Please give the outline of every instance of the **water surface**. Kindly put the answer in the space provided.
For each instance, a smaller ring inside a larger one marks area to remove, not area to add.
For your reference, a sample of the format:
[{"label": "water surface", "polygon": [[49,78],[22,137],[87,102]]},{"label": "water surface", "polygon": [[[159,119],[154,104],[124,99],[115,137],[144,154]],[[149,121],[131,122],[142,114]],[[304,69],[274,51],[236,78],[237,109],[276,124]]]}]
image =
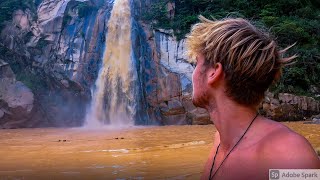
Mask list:
[{"label": "water surface", "polygon": [[[213,139],[214,132],[216,131],[214,125],[207,125],[205,126],[176,126],[154,127],[146,127],[114,129],[110,128],[96,129],[59,129],[55,128],[41,129],[30,129],[0,130],[0,179],[116,179],[199,179],[204,164],[207,158]],[[290,122],[285,124],[306,137],[312,144],[314,148],[320,148],[320,125],[303,124],[300,122]]]}]

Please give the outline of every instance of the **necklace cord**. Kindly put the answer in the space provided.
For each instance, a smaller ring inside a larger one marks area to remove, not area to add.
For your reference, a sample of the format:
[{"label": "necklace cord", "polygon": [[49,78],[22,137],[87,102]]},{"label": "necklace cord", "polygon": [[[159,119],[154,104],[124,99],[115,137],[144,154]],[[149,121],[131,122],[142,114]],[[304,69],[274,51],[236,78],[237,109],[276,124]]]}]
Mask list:
[{"label": "necklace cord", "polygon": [[212,174],[213,169],[215,162],[216,157],[220,146],[220,142],[219,144],[216,151],[213,161],[210,171],[209,180],[213,180],[212,179],[218,171],[224,162],[233,150],[239,143],[247,132],[253,123],[256,118],[257,118],[259,114],[258,112],[251,122],[245,131],[234,146],[232,148],[226,156],[218,167],[216,171],[215,171],[213,175]]}]

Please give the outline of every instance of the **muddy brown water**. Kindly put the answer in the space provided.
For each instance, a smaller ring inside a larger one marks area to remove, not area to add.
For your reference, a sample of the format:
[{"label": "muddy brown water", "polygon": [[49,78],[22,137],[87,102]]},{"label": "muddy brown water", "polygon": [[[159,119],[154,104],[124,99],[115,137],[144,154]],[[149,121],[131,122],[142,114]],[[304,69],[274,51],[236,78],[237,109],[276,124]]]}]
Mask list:
[{"label": "muddy brown water", "polygon": [[[213,135],[216,130],[213,125],[207,125],[205,126],[175,126],[153,127],[140,127],[117,129],[107,127],[100,129],[86,129],[82,128],[72,129],[60,129],[56,128],[36,129],[28,129],[0,130],[0,179],[199,179],[213,141]],[[301,122],[288,122],[283,123],[309,140],[314,148],[320,150],[320,125],[304,124]]]}]

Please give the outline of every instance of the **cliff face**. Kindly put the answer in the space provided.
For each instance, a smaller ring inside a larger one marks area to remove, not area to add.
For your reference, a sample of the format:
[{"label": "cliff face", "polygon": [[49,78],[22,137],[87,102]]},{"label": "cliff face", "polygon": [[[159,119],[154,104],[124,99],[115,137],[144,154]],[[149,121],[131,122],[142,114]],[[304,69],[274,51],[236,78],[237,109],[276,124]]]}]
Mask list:
[{"label": "cliff face", "polygon": [[[28,86],[35,95],[35,102],[42,110],[43,114],[34,116],[29,119],[37,119],[41,118],[45,125],[43,126],[78,126],[82,124],[85,114],[87,105],[90,100],[90,89],[96,79],[100,61],[104,48],[104,43],[105,35],[107,30],[105,26],[112,4],[98,0],[94,1],[80,0],[75,1],[71,0],[45,0],[40,3],[36,12],[32,12],[28,9],[24,11],[20,10],[14,12],[12,22],[8,23],[1,33],[1,52],[0,59],[2,59],[10,65],[19,80]],[[10,127],[27,127],[34,126],[25,121]],[[20,120],[20,116],[12,116],[7,120],[14,122]]]},{"label": "cliff face", "polygon": [[[141,21],[135,21],[136,23],[134,37],[136,37],[134,41],[134,48],[139,60],[140,78],[141,78],[144,102],[146,103],[148,118],[148,124],[174,125],[175,124],[207,124],[211,123],[208,113],[203,109],[194,107],[192,103],[192,87],[191,80],[193,69],[192,65],[188,63],[185,54],[185,40],[177,41],[170,31],[155,29]],[[133,9],[134,19],[137,20],[141,19],[142,14],[156,1],[133,1],[134,8]],[[172,12],[168,11],[168,15],[173,16]],[[170,7],[174,7],[172,4]]]},{"label": "cliff face", "polygon": [[[39,3],[36,13],[29,10],[18,10],[13,13],[12,21],[7,23],[0,36],[0,49],[1,69],[0,73],[2,80],[0,91],[0,128],[34,127],[47,126],[79,126],[83,124],[87,107],[91,100],[91,91],[96,80],[105,48],[105,43],[108,32],[107,24],[113,4],[112,1],[96,0],[44,0]],[[187,61],[185,54],[185,40],[177,41],[169,30],[154,29],[140,20],[143,13],[156,1],[150,0],[132,0],[132,41],[133,53],[138,76],[137,84],[140,95],[135,99],[140,103],[135,124],[158,124],[162,125],[183,124],[206,124],[211,123],[208,113],[203,109],[194,107],[192,103],[192,88],[191,79],[193,68]],[[261,106],[265,113],[273,117],[275,112],[280,111],[273,107],[274,101],[267,100]],[[315,101],[317,108],[302,110],[306,112],[319,113],[319,103]],[[168,16],[174,17],[174,4],[169,4]],[[284,105],[284,100],[279,103]]]},{"label": "cliff face", "polygon": [[146,26],[144,31],[149,32],[147,38],[152,50],[153,58],[152,58],[155,63],[155,72],[157,72],[152,82],[150,82],[155,88],[154,95],[149,97],[149,101],[154,110],[158,113],[159,122],[166,125],[179,124],[207,124],[211,123],[208,113],[204,109],[193,107],[192,100],[192,73],[194,69],[190,63],[188,63],[185,53],[185,40],[177,41],[171,33],[170,31],[158,30],[151,30]]}]

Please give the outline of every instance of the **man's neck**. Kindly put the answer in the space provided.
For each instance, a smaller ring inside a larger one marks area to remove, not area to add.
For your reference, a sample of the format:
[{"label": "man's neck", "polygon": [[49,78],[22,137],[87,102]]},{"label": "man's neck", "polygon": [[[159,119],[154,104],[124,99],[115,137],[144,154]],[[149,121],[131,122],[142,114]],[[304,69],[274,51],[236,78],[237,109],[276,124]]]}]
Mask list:
[{"label": "man's neck", "polygon": [[220,145],[223,150],[228,151],[232,148],[243,134],[248,127],[251,122],[256,115],[257,111],[255,108],[242,106],[225,97],[226,98],[219,98],[212,102],[207,108],[210,114],[210,116],[220,136]]}]

